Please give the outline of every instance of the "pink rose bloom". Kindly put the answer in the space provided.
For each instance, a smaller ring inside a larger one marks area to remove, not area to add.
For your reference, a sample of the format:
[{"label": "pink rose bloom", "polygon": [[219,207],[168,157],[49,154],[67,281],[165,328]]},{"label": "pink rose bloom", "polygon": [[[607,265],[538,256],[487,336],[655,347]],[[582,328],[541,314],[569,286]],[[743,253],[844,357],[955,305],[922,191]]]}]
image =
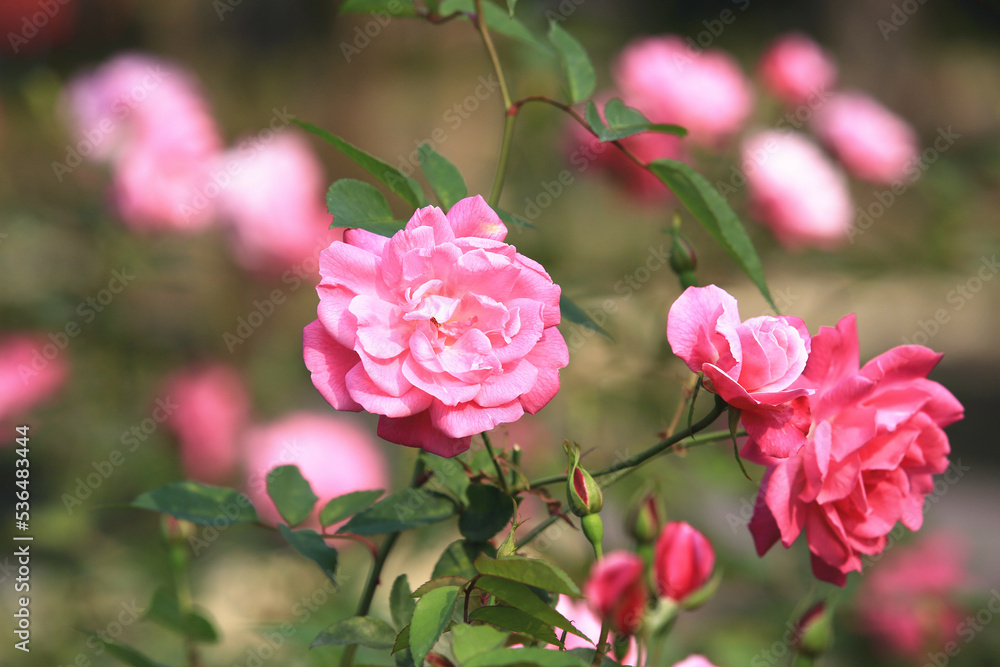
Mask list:
[{"label": "pink rose bloom", "polygon": [[796,384],[806,365],[810,349],[810,336],[802,319],[786,316],[760,316],[741,322],[736,299],[715,285],[702,287],[688,287],[672,305],[668,314],[667,337],[674,354],[681,358],[693,372],[704,373],[704,387],[722,397],[730,405],[743,411],[742,420],[747,432],[758,440],[761,448],[771,456],[782,457],[793,455],[805,442],[804,435],[789,421],[793,414],[787,403],[810,392]]},{"label": "pink rose bloom", "polygon": [[56,393],[65,382],[68,375],[68,368],[60,350],[44,336],[23,333],[7,334],[0,342],[0,424],[6,424],[20,418],[27,412]]},{"label": "pink rose bloom", "polygon": [[935,534],[913,545],[897,546],[899,552],[890,554],[884,561],[874,565],[859,594],[858,607],[862,628],[883,646],[887,646],[892,652],[917,659],[923,657],[926,651],[934,650],[957,638],[956,630],[965,611],[954,601],[955,594],[969,579],[965,564],[965,556],[960,539],[953,535]]},{"label": "pink rose bloom", "polygon": [[920,345],[899,346],[877,357],[860,369],[855,319],[852,314],[842,319],[835,328],[824,327],[812,340],[812,350],[801,384],[814,388],[814,394],[797,401],[795,423],[809,443],[792,456],[782,460],[767,457],[751,436],[741,452],[746,458],[767,465],[750,527],[759,554],[763,554],[779,539],[787,549],[804,529],[812,557],[813,572],[819,579],[843,586],[848,572],[862,570],[862,555],[876,555],[885,548],[887,535],[898,521],[913,531],[922,526],[924,497],[933,489],[933,475],[946,470],[950,448],[943,428],[963,417],[963,406],[940,384],[925,378],[942,356]]},{"label": "pink rose bloom", "polygon": [[560,290],[541,266],[503,242],[508,230],[479,195],[457,202],[447,214],[432,206],[417,210],[403,229],[390,239],[355,228],[345,232],[345,242],[335,242],[321,254],[318,319],[304,329],[304,358],[315,386],[335,409],[380,414],[378,433],[383,439],[450,457],[469,449],[471,436],[541,409],[559,390],[559,370],[568,364],[568,349],[558,329]]},{"label": "pink rose bloom", "polygon": [[801,134],[792,132],[764,131],[749,137],[743,145],[741,159],[743,172],[746,176],[749,208],[752,216],[769,227],[782,245],[794,249],[808,246],[830,249],[843,243],[851,229],[854,214],[851,196],[846,177],[815,144]]},{"label": "pink rose bloom", "polygon": [[788,106],[793,107],[807,103],[811,97],[827,90],[833,86],[837,77],[837,69],[832,59],[815,41],[802,33],[790,33],[777,38],[766,51],[759,64],[759,73],[764,87],[772,94]]},{"label": "pink rose bloom", "polygon": [[238,461],[238,440],[248,420],[250,409],[250,400],[241,377],[233,368],[219,364],[190,369],[174,374],[165,382],[160,409],[167,412],[166,424],[177,435],[182,466],[187,478],[210,484],[221,484],[230,479]]},{"label": "pink rose bloom", "polygon": [[215,201],[210,195],[219,188],[211,179],[211,156],[170,150],[160,151],[141,146],[124,155],[119,161],[114,176],[113,195],[117,212],[126,224],[136,230],[149,231],[173,230],[178,231],[196,231],[204,229],[216,219]]},{"label": "pink rose bloom", "polygon": [[276,421],[251,428],[242,440],[247,478],[245,488],[262,521],[271,525],[284,522],[267,493],[266,476],[272,469],[284,465],[297,465],[319,499],[313,514],[304,525],[315,529],[319,527],[319,513],[330,499],[350,492],[388,488],[390,479],[386,462],[375,439],[365,430],[344,417],[303,412],[296,412]]},{"label": "pink rose bloom", "polygon": [[715,562],[715,553],[711,543],[706,536],[686,522],[671,521],[664,526],[655,547],[654,568],[659,594],[676,601],[682,601],[690,595],[705,586],[712,574]]},{"label": "pink rose bloom", "polygon": [[918,140],[912,127],[904,120],[867,95],[860,93],[842,93],[832,97],[828,102],[817,110],[813,118],[813,129],[827,147],[831,150],[850,173],[858,178],[877,184],[889,184],[904,179],[909,167],[917,161],[919,156]]},{"label": "pink rose bloom", "polygon": [[334,241],[342,238],[342,230],[330,231],[333,216],[326,211],[324,200],[327,183],[322,167],[309,145],[300,135],[290,132],[282,132],[266,143],[246,141],[220,158],[218,168],[231,180],[222,188],[219,202],[221,215],[229,221],[236,258],[243,266],[254,271],[278,273],[327,247]]},{"label": "pink rose bloom", "polygon": [[613,632],[620,635],[634,635],[640,628],[645,614],[648,597],[645,581],[645,564],[642,558],[636,554],[624,551],[617,551],[608,554],[594,564],[583,591],[591,607],[599,617],[605,620]]},{"label": "pink rose bloom", "polygon": [[710,49],[699,52],[691,47],[679,36],[668,35],[641,39],[628,45],[619,58],[615,71],[615,79],[626,103],[639,109],[653,122],[678,124],[688,129],[691,140],[703,146],[716,147],[738,131],[752,112],[753,99],[751,87],[738,64],[729,54],[717,49]]},{"label": "pink rose bloom", "polygon": [[[559,599],[555,609],[574,624],[577,629],[595,642],[600,638],[601,622],[590,608],[586,600],[575,600],[562,594]],[[564,643],[567,650],[578,648],[594,649],[594,644],[574,635],[567,633]],[[638,656],[636,643],[634,638],[630,638],[628,651],[620,663],[624,665],[634,665]],[[613,638],[609,637],[609,641],[613,641]]]},{"label": "pink rose bloom", "polygon": [[703,656],[695,654],[697,655],[692,655],[681,661],[673,665],[673,667],[717,667]]}]

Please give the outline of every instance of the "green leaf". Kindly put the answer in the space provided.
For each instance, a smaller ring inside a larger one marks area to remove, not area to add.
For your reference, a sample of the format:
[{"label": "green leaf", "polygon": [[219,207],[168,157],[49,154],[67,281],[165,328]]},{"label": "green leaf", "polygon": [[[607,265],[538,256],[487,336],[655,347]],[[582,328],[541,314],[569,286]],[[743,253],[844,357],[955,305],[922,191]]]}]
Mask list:
[{"label": "green leaf", "polygon": [[187,613],[182,612],[178,601],[175,595],[165,587],[160,587],[155,592],[146,614],[147,618],[194,641],[206,643],[214,643],[218,641],[218,634],[212,623],[200,613],[193,610]]},{"label": "green leaf", "polygon": [[556,48],[559,54],[564,75],[568,84],[569,98],[570,103],[574,104],[592,95],[596,84],[596,73],[584,47],[554,20],[550,24],[548,36],[549,40]]},{"label": "green leaf", "polygon": [[503,648],[480,654],[462,665],[465,667],[589,667],[590,662],[585,662],[571,651],[559,651],[534,647],[522,647],[520,648]]},{"label": "green leaf", "polygon": [[412,592],[408,581],[408,577],[405,573],[398,576],[394,582],[390,592],[390,611],[392,620],[396,627],[401,629],[409,624],[411,620],[415,602],[411,596]]},{"label": "green leaf", "polygon": [[415,665],[422,665],[424,659],[451,621],[454,607],[459,591],[458,587],[445,587],[431,591],[417,601],[410,626],[410,647]]},{"label": "green leaf", "polygon": [[333,498],[326,504],[320,514],[320,522],[323,527],[331,526],[371,506],[385,491],[379,490],[359,491],[346,494]]},{"label": "green leaf", "polygon": [[[401,651],[409,651],[410,625],[404,626],[397,635],[393,646],[391,654],[395,654]],[[412,656],[411,658],[411,664],[412,662]]]},{"label": "green leaf", "polygon": [[338,14],[355,14],[375,12],[388,13],[393,17],[412,18],[418,16],[413,0],[345,0],[338,10]]},{"label": "green leaf", "polygon": [[469,503],[466,493],[470,485],[469,477],[464,466],[454,458],[446,458],[426,452],[422,452],[421,456],[427,469],[434,473],[424,487],[437,491],[443,491],[449,494],[463,507]]},{"label": "green leaf", "polygon": [[453,501],[445,496],[419,489],[410,488],[393,493],[366,510],[354,516],[339,532],[354,533],[360,535],[374,535],[401,531],[445,520],[456,514],[457,506]]},{"label": "green leaf", "polygon": [[495,486],[479,484],[474,484],[468,487],[467,494],[469,505],[459,516],[458,527],[463,537],[474,542],[483,542],[493,537],[508,524],[513,516],[515,507],[514,501]]},{"label": "green leaf", "polygon": [[278,524],[278,531],[287,542],[301,555],[314,561],[332,581],[336,585],[335,575],[338,561],[338,553],[335,548],[330,547],[318,533],[310,529],[293,531],[283,524]]},{"label": "green leaf", "polygon": [[512,17],[514,16],[517,0],[507,0],[507,4],[509,16]]},{"label": "green leaf", "polygon": [[516,581],[548,591],[564,594],[574,597],[581,597],[580,590],[568,575],[563,571],[547,561],[517,556],[494,559],[482,554],[476,558],[474,563],[476,570],[482,575],[491,575],[505,579]]},{"label": "green leaf", "polygon": [[592,100],[588,102],[585,112],[585,119],[598,136],[602,142],[612,141],[648,131],[678,135],[682,137],[687,134],[687,130],[679,125],[652,123],[637,109],[628,106],[619,98],[613,98],[605,104],[603,120]]},{"label": "green leaf", "polygon": [[474,610],[470,615],[470,619],[480,621],[527,636],[547,644],[562,645],[551,626],[524,612],[513,607],[503,606],[487,606]]},{"label": "green leaf", "polygon": [[586,311],[564,294],[560,294],[560,310],[563,317],[567,320],[573,323],[596,332],[600,334],[609,340],[614,341],[613,337],[604,329],[594,321]]},{"label": "green leaf", "polygon": [[469,579],[465,577],[454,575],[447,575],[443,577],[436,577],[431,579],[420,586],[410,595],[414,598],[419,598],[434,590],[445,587],[457,587],[461,588],[468,583]]},{"label": "green leaf", "polygon": [[342,179],[333,183],[328,190],[326,199],[328,210],[334,217],[333,225],[339,227],[357,228],[385,236],[391,236],[402,228],[405,223],[394,220],[389,204],[380,191],[369,183],[352,179]]},{"label": "green leaf", "polygon": [[380,619],[369,616],[354,616],[334,623],[321,632],[312,643],[312,647],[324,645],[342,645],[359,644],[369,648],[382,650],[393,648],[395,641],[396,633],[392,627]]},{"label": "green leaf", "polygon": [[538,229],[535,225],[514,214],[499,208],[494,208],[495,212],[508,227],[515,226],[524,227],[530,229]]},{"label": "green leaf", "polygon": [[168,484],[153,491],[142,494],[130,504],[135,507],[159,512],[200,525],[213,525],[216,529],[239,523],[257,523],[258,517],[250,501],[246,496],[231,489],[209,486],[191,481],[179,481]]},{"label": "green leaf", "polygon": [[[582,647],[582,648],[571,649],[571,650],[567,652],[584,661],[586,665],[592,665],[594,661],[594,656],[596,649]],[[621,667],[620,663],[616,662],[612,657],[605,655],[601,663],[601,667]]]},{"label": "green leaf", "polygon": [[391,190],[415,208],[428,205],[427,198],[418,182],[407,176],[397,169],[351,144],[345,140],[315,125],[304,121],[294,120],[299,126],[323,139],[339,150],[345,155],[374,176]]},{"label": "green leaf", "polygon": [[155,662],[132,647],[121,643],[100,639],[95,635],[91,635],[96,639],[102,643],[107,653],[122,663],[131,667],[166,667],[161,663]]},{"label": "green leaf", "polygon": [[[528,30],[522,22],[515,18],[507,11],[487,0],[483,5],[483,9],[487,26],[490,30],[529,45],[547,55],[551,55],[552,51],[547,45]],[[474,14],[476,10],[474,0],[445,0],[440,3],[439,12],[445,16],[457,11],[469,14]]]},{"label": "green leaf", "polygon": [[477,557],[484,553],[492,557],[496,555],[495,549],[488,543],[474,543],[463,540],[458,540],[447,547],[436,564],[432,574],[434,578],[446,576],[459,576],[470,579],[478,574],[473,563]]},{"label": "green leaf", "polygon": [[468,196],[468,191],[462,175],[455,165],[433,149],[429,144],[425,143],[419,147],[418,152],[421,167],[436,197],[445,211],[449,210],[455,203]]},{"label": "green leaf", "polygon": [[266,486],[268,494],[274,503],[281,517],[292,527],[299,525],[308,518],[318,499],[311,487],[309,482],[304,478],[296,465],[281,465],[268,472],[266,478]]},{"label": "green leaf", "polygon": [[649,164],[650,171],[669,187],[700,223],[735,260],[742,270],[750,277],[769,304],[777,311],[765,279],[761,262],[745,229],[726,201],[707,180],[685,163],[662,158]]},{"label": "green leaf", "polygon": [[463,664],[477,655],[490,651],[503,645],[509,635],[492,627],[485,625],[458,624],[452,628],[452,648],[456,659]]},{"label": "green leaf", "polygon": [[572,624],[568,619],[547,604],[526,585],[518,582],[491,576],[483,576],[476,580],[475,586],[493,595],[504,602],[536,618],[549,625],[559,628],[584,639],[592,641]]}]

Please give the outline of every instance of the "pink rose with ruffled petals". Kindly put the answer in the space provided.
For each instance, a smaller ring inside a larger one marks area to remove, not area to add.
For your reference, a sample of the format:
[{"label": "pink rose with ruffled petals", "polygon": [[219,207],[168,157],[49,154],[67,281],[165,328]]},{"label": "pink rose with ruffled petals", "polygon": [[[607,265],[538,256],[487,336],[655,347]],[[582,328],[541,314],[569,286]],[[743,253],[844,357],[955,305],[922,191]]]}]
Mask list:
[{"label": "pink rose with ruffled petals", "polygon": [[850,173],[858,178],[879,184],[889,184],[903,179],[909,167],[917,161],[919,150],[917,137],[910,124],[872,98],[862,93],[842,93],[834,96],[825,104],[817,110],[813,118],[813,129],[827,147],[831,150]]},{"label": "pink rose with ruffled petals", "polygon": [[759,554],[763,554],[779,539],[786,548],[805,530],[816,577],[843,587],[848,572],[862,570],[862,556],[879,554],[885,547],[887,536],[898,521],[914,531],[922,526],[924,497],[933,490],[933,475],[947,470],[950,447],[943,428],[963,417],[963,406],[942,386],[926,377],[942,357],[927,348],[913,345],[896,347],[866,363],[859,371],[858,342],[854,315],[843,318],[835,329],[824,326],[812,340],[812,351],[801,383],[815,390],[797,410],[806,420],[797,424],[809,442],[793,456],[780,460],[768,457],[752,436],[741,452],[747,459],[768,465],[750,525]]},{"label": "pink rose with ruffled petals", "polygon": [[318,318],[304,329],[304,358],[315,386],[335,409],[381,414],[377,431],[383,439],[450,457],[467,450],[472,436],[541,409],[559,390],[558,370],[568,363],[567,345],[558,330],[560,290],[541,266],[503,242],[508,229],[480,196],[458,201],[446,215],[433,205],[416,211],[405,227],[390,239],[361,230],[347,230],[344,242],[336,242],[321,253]]},{"label": "pink rose with ruffled petals", "polygon": [[[0,342],[0,425],[19,418],[26,412],[55,393],[64,384],[68,374],[68,367],[58,348],[43,335],[19,333],[6,335]],[[54,354],[50,355],[48,350],[53,350]]]},{"label": "pink rose with ruffled petals", "polygon": [[667,337],[674,354],[681,358],[693,372],[704,373],[704,386],[721,397],[730,405],[743,411],[743,425],[771,456],[782,457],[792,455],[805,441],[801,431],[789,423],[792,413],[786,404],[809,393],[809,389],[794,386],[805,368],[810,349],[810,336],[802,319],[786,316],[760,316],[741,322],[736,299],[715,285],[703,287],[689,287],[672,305],[668,314]]},{"label": "pink rose with ruffled petals", "polygon": [[832,59],[815,41],[802,33],[790,33],[777,38],[762,56],[759,68],[761,79],[766,89],[787,105],[792,107],[804,104],[813,96],[823,92],[832,87],[837,77],[837,69]]}]

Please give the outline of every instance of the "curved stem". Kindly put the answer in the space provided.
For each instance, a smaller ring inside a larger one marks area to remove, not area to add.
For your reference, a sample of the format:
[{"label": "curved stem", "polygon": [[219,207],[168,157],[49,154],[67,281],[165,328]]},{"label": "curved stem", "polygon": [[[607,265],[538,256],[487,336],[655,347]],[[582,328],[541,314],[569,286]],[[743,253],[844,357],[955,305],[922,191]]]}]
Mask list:
[{"label": "curved stem", "polygon": [[507,113],[505,117],[503,135],[497,169],[492,188],[487,202],[492,208],[498,204],[504,183],[506,171],[510,156],[516,118],[516,114]]},{"label": "curved stem", "polygon": [[502,490],[505,494],[510,495],[510,492],[505,474],[498,460],[498,458],[490,440],[488,433],[484,430],[481,434],[485,447],[489,454],[496,470],[500,486]]},{"label": "curved stem", "polygon": [[497,169],[489,197],[487,202],[491,207],[495,207],[501,194],[510,153],[516,115],[516,111],[512,114],[512,103],[504,72],[490,34],[487,24],[482,0],[475,0],[476,14],[476,20],[475,24],[482,37],[486,49],[497,77],[505,114],[504,128]]}]

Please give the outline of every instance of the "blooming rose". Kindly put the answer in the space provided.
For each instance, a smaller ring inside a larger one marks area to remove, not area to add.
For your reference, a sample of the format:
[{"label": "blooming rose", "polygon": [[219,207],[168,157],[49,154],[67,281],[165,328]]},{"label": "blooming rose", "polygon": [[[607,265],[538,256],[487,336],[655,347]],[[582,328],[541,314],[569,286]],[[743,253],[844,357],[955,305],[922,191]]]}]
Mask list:
[{"label": "blooming rose", "polygon": [[886,537],[898,521],[913,531],[922,525],[924,497],[933,489],[933,476],[948,467],[949,442],[942,429],[963,417],[963,407],[943,386],[925,378],[942,356],[920,345],[899,346],[873,359],[860,369],[855,319],[852,314],[842,319],[835,328],[824,327],[812,340],[812,349],[802,383],[815,389],[813,395],[796,400],[794,424],[809,441],[793,456],[782,460],[767,457],[751,436],[742,451],[744,457],[767,465],[750,527],[759,554],[764,554],[779,538],[786,549],[805,529],[816,577],[843,586],[848,572],[862,570],[861,556],[879,554],[886,546]]},{"label": "blooming rose", "polygon": [[315,386],[335,409],[379,413],[378,433],[383,439],[450,457],[468,449],[472,435],[541,409],[559,390],[558,370],[568,363],[568,349],[558,329],[560,290],[541,266],[503,242],[508,230],[479,195],[457,202],[447,214],[432,206],[417,210],[406,225],[390,239],[361,230],[347,230],[344,242],[336,242],[321,253],[318,318],[304,329],[304,358]]},{"label": "blooming rose", "polygon": [[715,562],[715,553],[711,543],[704,534],[685,522],[671,521],[664,526],[655,547],[654,568],[659,594],[676,601],[681,601],[704,586],[711,576]]},{"label": "blooming rose", "polygon": [[[6,335],[0,342],[0,424],[7,424],[54,394],[64,383],[68,374],[67,364],[55,347],[46,337],[19,333]],[[55,350],[55,356],[49,356],[46,349],[50,347]]]},{"label": "blooming rose", "polygon": [[911,126],[904,120],[867,95],[859,93],[842,93],[834,96],[825,104],[817,110],[813,118],[813,129],[851,174],[861,179],[880,184],[890,184],[904,178],[909,167],[917,160],[919,151],[917,137]]},{"label": "blooming rose", "polygon": [[636,40],[624,49],[615,68],[615,79],[626,103],[639,109],[653,122],[678,124],[688,129],[691,141],[713,148],[737,132],[752,111],[753,98],[750,85],[737,63],[728,53],[715,49],[694,52],[681,36],[667,35]]},{"label": "blooming rose", "polygon": [[793,386],[805,367],[810,348],[810,335],[801,319],[787,316],[760,316],[741,322],[736,299],[715,285],[703,287],[689,287],[672,305],[668,314],[667,337],[673,351],[694,372],[705,373],[704,386],[720,396],[730,405],[743,411],[743,423],[748,433],[757,438],[762,449],[772,456],[780,457],[792,455],[805,441],[801,431],[788,423],[793,413],[785,404],[808,393],[809,389]]},{"label": "blooming rose", "polygon": [[617,551],[608,554],[595,563],[583,591],[592,608],[605,622],[613,632],[623,635],[634,635],[640,627],[646,608],[648,597],[645,581],[645,564],[641,557],[634,553],[623,551]]},{"label": "blooming rose", "polygon": [[837,77],[837,69],[831,58],[819,45],[806,35],[799,33],[791,33],[782,36],[773,42],[762,57],[759,67],[762,82],[766,89],[788,106],[796,106],[804,104],[813,96],[832,87]]},{"label": "blooming rose", "polygon": [[801,134],[793,132],[765,131],[753,135],[746,140],[742,149],[742,168],[746,176],[749,208],[752,216],[768,226],[783,245],[790,248],[809,246],[830,249],[844,242],[850,231],[854,214],[851,197],[846,177],[817,146]]}]

